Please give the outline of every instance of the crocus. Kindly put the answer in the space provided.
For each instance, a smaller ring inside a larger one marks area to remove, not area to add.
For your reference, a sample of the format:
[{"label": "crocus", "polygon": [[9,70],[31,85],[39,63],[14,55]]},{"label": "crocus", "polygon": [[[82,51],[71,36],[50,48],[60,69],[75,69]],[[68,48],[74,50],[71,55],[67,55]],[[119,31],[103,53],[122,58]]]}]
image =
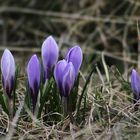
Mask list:
[{"label": "crocus", "polygon": [[7,94],[10,99],[12,96],[11,94],[13,89],[14,84],[15,72],[15,63],[14,58],[10,51],[7,49],[6,48],[2,56],[1,61],[1,65],[2,79],[3,87]]},{"label": "crocus", "polygon": [[80,67],[81,66],[83,57],[81,48],[80,47],[76,45],[77,46],[72,47],[68,52],[65,58],[67,62],[72,62],[73,65],[75,69],[75,71],[76,77],[79,71]]},{"label": "crocus", "polygon": [[69,64],[66,60],[62,60],[57,63],[54,71],[54,75],[55,79],[60,91],[62,97],[68,97],[72,88],[74,84],[75,78],[75,70],[73,65],[70,61]]},{"label": "crocus", "polygon": [[49,79],[50,75],[50,73],[52,69],[56,63],[58,59],[59,51],[58,46],[56,42],[52,36],[50,36],[43,42],[42,47],[42,52],[41,50],[42,54],[43,69],[44,71],[44,77],[45,81],[47,79]]},{"label": "crocus", "polygon": [[27,70],[28,79],[29,87],[31,92],[31,96],[33,105],[33,113],[34,113],[37,101],[38,94],[39,90],[40,80],[40,64],[38,59],[36,55],[34,54],[30,59],[28,63]]},{"label": "crocus", "polygon": [[140,98],[140,78],[138,74],[135,69],[133,69],[131,75],[131,87],[133,92],[134,98],[134,103],[136,103]]}]

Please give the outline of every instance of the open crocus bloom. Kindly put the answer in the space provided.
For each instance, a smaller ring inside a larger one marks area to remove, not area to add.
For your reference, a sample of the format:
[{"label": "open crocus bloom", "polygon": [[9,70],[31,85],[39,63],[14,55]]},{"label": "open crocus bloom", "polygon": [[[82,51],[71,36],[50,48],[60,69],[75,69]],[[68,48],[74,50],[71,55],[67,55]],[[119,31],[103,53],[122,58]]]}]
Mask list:
[{"label": "open crocus bloom", "polygon": [[36,106],[36,104],[38,95],[40,82],[40,64],[38,59],[36,55],[33,55],[29,61],[28,64],[27,68],[28,80],[29,86],[31,91],[31,95],[33,106],[33,114]]},{"label": "open crocus bloom", "polygon": [[1,67],[2,77],[2,81],[4,89],[6,92],[9,98],[11,98],[11,95],[14,84],[15,72],[15,63],[14,58],[10,51],[7,49],[6,48],[2,56],[1,61]]},{"label": "open crocus bloom", "polygon": [[81,48],[79,46],[75,46],[71,48],[68,52],[65,59],[66,59],[67,62],[72,62],[73,65],[75,69],[75,71],[76,77],[79,71],[80,67],[81,66],[83,57]]},{"label": "open crocus bloom", "polygon": [[50,75],[50,73],[53,67],[56,63],[58,59],[59,51],[58,46],[56,42],[52,36],[50,36],[43,42],[42,47],[42,52],[41,50],[42,54],[42,58],[44,73],[44,79],[49,79]]},{"label": "open crocus bloom", "polygon": [[133,92],[134,98],[134,102],[135,104],[137,100],[138,101],[140,98],[140,78],[138,74],[135,69],[133,69],[131,75],[131,87]]},{"label": "open crocus bloom", "polygon": [[69,64],[66,60],[63,60],[59,61],[56,65],[54,72],[54,76],[57,84],[59,88],[61,95],[61,96],[66,97],[68,97],[73,86],[75,81],[75,70],[73,65],[70,61]]}]

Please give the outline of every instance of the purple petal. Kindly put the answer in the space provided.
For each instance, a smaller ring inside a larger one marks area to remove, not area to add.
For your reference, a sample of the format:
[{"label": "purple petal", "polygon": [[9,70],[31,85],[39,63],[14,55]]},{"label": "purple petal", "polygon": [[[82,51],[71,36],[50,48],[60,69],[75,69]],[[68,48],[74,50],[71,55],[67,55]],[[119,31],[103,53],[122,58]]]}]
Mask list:
[{"label": "purple petal", "polygon": [[35,94],[36,90],[37,89],[39,88],[40,78],[40,64],[38,59],[36,55],[33,55],[29,61],[27,68],[28,80],[30,88],[32,89]]},{"label": "purple petal", "polygon": [[73,86],[75,81],[75,70],[73,64],[70,62],[69,62],[66,67],[63,73],[63,82],[62,87],[63,85],[63,92],[65,97],[68,97]]},{"label": "purple petal", "polygon": [[59,61],[56,65],[55,69],[54,70],[54,76],[57,84],[60,90],[62,90],[62,80],[63,72],[67,65],[67,64],[66,60],[63,60]]},{"label": "purple petal", "polygon": [[58,46],[56,42],[52,36],[50,36],[43,42],[42,47],[42,56],[43,66],[45,73],[46,76],[44,77],[48,78],[49,77],[49,73],[47,72],[51,71],[51,70],[56,63],[58,59],[59,51]]},{"label": "purple petal", "polygon": [[6,48],[2,56],[1,61],[1,68],[3,83],[4,87],[7,92],[10,92],[8,93],[9,95],[11,91],[13,87],[12,88],[13,84],[15,75],[15,63],[14,58],[10,51],[7,49]]},{"label": "purple petal", "polygon": [[66,56],[67,63],[68,62],[72,62],[72,63],[74,66],[76,75],[77,75],[79,70],[82,63],[82,61],[83,57],[81,48],[79,46],[75,46],[71,48],[68,52]]},{"label": "purple petal", "polygon": [[137,95],[138,99],[140,96],[140,78],[138,74],[135,69],[133,69],[131,75],[131,87],[134,94]]}]

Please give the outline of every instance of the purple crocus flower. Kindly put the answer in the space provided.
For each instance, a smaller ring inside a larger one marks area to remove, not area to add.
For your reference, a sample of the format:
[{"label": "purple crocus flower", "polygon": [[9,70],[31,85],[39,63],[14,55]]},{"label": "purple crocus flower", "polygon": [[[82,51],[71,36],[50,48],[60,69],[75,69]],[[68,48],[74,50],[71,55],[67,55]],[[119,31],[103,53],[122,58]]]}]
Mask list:
[{"label": "purple crocus flower", "polygon": [[54,75],[55,79],[60,91],[62,97],[68,97],[72,88],[74,84],[75,78],[75,70],[73,65],[70,61],[69,64],[66,60],[62,60],[57,63],[54,71]]},{"label": "purple crocus flower", "polygon": [[30,59],[28,63],[27,69],[28,81],[31,93],[31,95],[33,106],[33,113],[34,113],[36,105],[38,95],[40,82],[40,64],[38,59],[36,55],[34,54]]},{"label": "purple crocus flower", "polygon": [[14,84],[15,72],[15,63],[14,58],[10,51],[7,49],[6,48],[2,56],[1,61],[1,67],[2,77],[2,81],[4,89],[6,92],[9,98],[13,97],[11,95],[13,88]]},{"label": "purple crocus flower", "polygon": [[135,69],[133,69],[131,75],[131,87],[133,92],[134,98],[134,103],[136,103],[140,98],[140,78],[138,74]]},{"label": "purple crocus flower", "polygon": [[58,46],[56,42],[52,36],[50,36],[43,42],[42,47],[42,52],[41,50],[42,54],[42,58],[44,73],[44,79],[49,79],[50,75],[50,73],[53,67],[56,63],[58,59],[59,51]]},{"label": "purple crocus flower", "polygon": [[76,45],[77,46],[72,47],[68,52],[65,59],[68,61],[66,62],[72,62],[73,66],[74,65],[76,77],[79,71],[80,67],[81,66],[83,57],[81,48],[80,47]]}]

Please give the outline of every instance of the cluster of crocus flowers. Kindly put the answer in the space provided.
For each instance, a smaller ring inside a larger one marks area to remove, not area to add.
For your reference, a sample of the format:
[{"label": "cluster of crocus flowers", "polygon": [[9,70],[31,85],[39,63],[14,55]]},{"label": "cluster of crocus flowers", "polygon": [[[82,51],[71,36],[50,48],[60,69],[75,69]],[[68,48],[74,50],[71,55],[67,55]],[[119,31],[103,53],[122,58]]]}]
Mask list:
[{"label": "cluster of crocus flowers", "polygon": [[58,62],[55,69],[54,74],[55,79],[60,91],[61,95],[61,96],[68,97],[72,88],[74,84],[75,78],[76,77],[75,74],[75,70],[73,65],[70,61],[69,64],[66,60],[62,60]]},{"label": "cluster of crocus flowers", "polygon": [[[68,98],[73,87],[81,65],[82,63],[82,51],[80,47],[79,46],[75,46],[70,49],[66,55],[65,59],[58,61],[59,51],[58,45],[52,36],[48,36],[50,37],[46,38],[42,45],[41,56],[42,54],[43,73],[43,84],[44,82],[44,81],[49,80],[51,74],[54,66],[55,66],[54,73],[54,77],[59,88],[61,96],[62,97]],[[38,60],[36,55],[33,55],[28,64],[28,68],[27,69],[29,85],[31,90],[31,94],[33,105],[33,112],[34,112],[37,100],[39,90],[40,76],[40,71],[39,60]]]},{"label": "cluster of crocus flowers", "polygon": [[[58,59],[58,53],[59,53],[57,44],[53,37],[51,36],[49,36],[49,37],[45,39],[42,45],[41,56],[42,54],[42,59],[43,69],[42,67],[43,73],[43,83],[50,78],[50,75],[52,70]],[[38,59],[36,55],[33,55],[29,61],[27,69],[28,79],[29,86],[32,100],[33,108],[33,114],[35,111],[36,105],[39,92],[40,78],[40,73],[41,75],[40,68],[40,64]]]},{"label": "cluster of crocus flowers", "polygon": [[[55,40],[52,36],[49,36],[49,37],[45,39],[42,45],[41,55],[42,57],[42,69],[38,58],[36,54],[32,55],[32,56],[29,61],[27,66],[28,86],[29,84],[30,95],[32,102],[33,114],[35,113],[37,101],[38,101],[39,89],[40,89],[41,75],[43,72],[43,79],[42,83],[44,84],[46,80],[50,79],[51,74],[54,74],[54,77],[58,87],[59,88],[61,97],[63,97],[68,98],[73,87],[77,76],[81,65],[82,63],[82,51],[80,47],[79,46],[75,46],[70,49],[66,55],[65,59],[58,61],[59,53],[59,49],[57,44]],[[14,58],[10,51],[7,49],[5,49],[4,53],[3,53],[1,61],[1,65],[2,79],[3,87],[9,99],[13,98],[12,97],[12,92],[14,84],[15,74],[15,63]],[[54,67],[54,71],[53,73],[53,69]]]},{"label": "cluster of crocus flowers", "polygon": [[78,73],[81,65],[82,63],[82,51],[80,47],[79,46],[75,46],[69,50],[67,54],[65,59],[63,60],[58,61],[58,63],[57,63],[54,71],[54,75],[55,79],[60,91],[62,97],[67,97],[65,98],[69,97],[70,93],[71,90],[73,86]]},{"label": "cluster of crocus flowers", "polygon": [[[42,70],[43,70],[41,73],[41,66],[38,58],[36,54],[32,55],[28,63],[27,70],[28,81],[32,103],[33,109],[33,113],[35,113],[36,106],[38,98],[40,86],[41,78],[40,80],[41,74],[42,73],[43,73],[43,85],[46,80],[49,80],[52,73],[54,74],[54,78],[59,89],[61,97],[67,100],[68,99],[72,89],[76,80],[82,63],[83,57],[82,51],[80,47],[76,45],[69,50],[63,60],[58,61],[59,53],[59,49],[57,44],[55,40],[52,36],[48,36],[50,37],[46,38],[42,45],[41,55],[42,57]],[[6,93],[7,96],[11,101],[12,97],[12,92],[14,87],[15,73],[15,63],[14,58],[10,51],[6,48],[1,59],[1,66],[2,80],[3,88]],[[135,104],[140,98],[140,78],[136,70],[134,69],[133,68],[131,75],[131,87],[133,92],[134,98],[133,96],[133,100]],[[54,71],[53,73],[53,69],[54,67]]]},{"label": "cluster of crocus flowers", "polygon": [[133,97],[134,99],[133,100],[135,104],[140,98],[140,78],[136,70],[134,69],[133,68],[131,75],[131,88],[133,93]]}]

